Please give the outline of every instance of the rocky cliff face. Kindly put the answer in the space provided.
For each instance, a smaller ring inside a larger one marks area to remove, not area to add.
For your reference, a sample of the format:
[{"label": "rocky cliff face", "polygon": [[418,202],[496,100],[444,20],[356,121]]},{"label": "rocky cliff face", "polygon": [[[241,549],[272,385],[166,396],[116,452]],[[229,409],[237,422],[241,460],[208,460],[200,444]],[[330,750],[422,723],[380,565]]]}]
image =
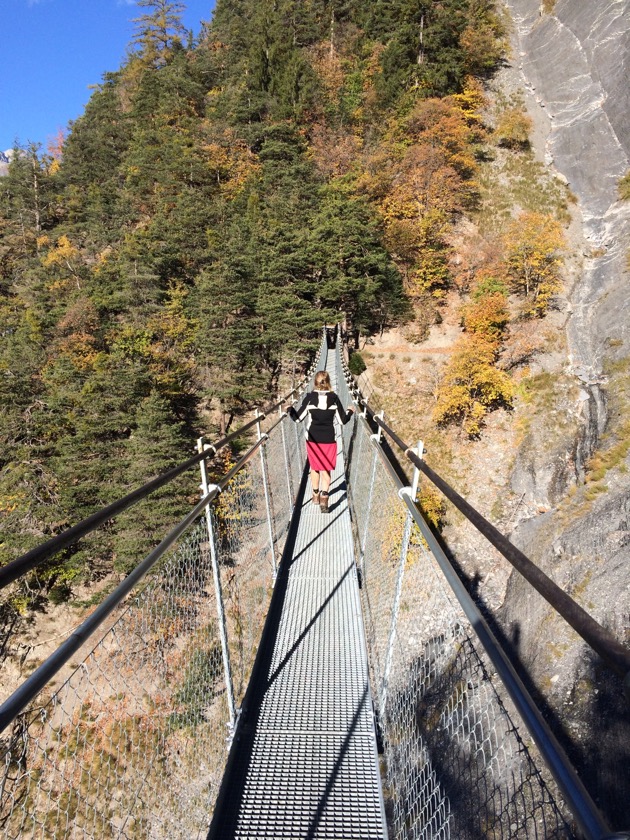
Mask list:
[{"label": "rocky cliff face", "polygon": [[577,199],[587,246],[582,275],[571,296],[573,311],[569,324],[570,351],[574,373],[588,384],[600,381],[603,357],[621,347],[627,355],[630,336],[630,295],[628,291],[628,274],[624,271],[625,255],[630,239],[630,204],[618,201],[617,182],[630,166],[630,4],[627,0],[558,0],[551,14],[543,12],[538,0],[506,0],[515,24],[515,62],[520,70],[533,107],[544,109],[548,122],[546,158],[566,179]]},{"label": "rocky cliff face", "polygon": [[[520,521],[510,538],[620,640],[630,642],[630,489],[627,453],[608,471],[596,494],[581,486],[587,460],[601,443],[603,432],[617,437],[628,407],[630,363],[630,278],[625,259],[630,246],[630,203],[618,200],[617,183],[630,167],[630,0],[560,0],[542,5],[536,0],[505,0],[514,23],[513,69],[519,69],[529,111],[543,130],[545,161],[565,179],[576,198],[576,221],[582,230],[582,258],[573,271],[567,322],[569,355],[562,374],[575,382],[579,411],[564,394],[567,412],[575,419],[563,429],[551,419],[523,442],[512,478],[512,490],[552,510]],[[614,827],[630,827],[630,702],[623,699],[619,678],[611,678],[581,642],[516,575],[511,576],[502,621],[533,679],[534,688],[547,698],[549,715],[568,736],[568,748]]]}]

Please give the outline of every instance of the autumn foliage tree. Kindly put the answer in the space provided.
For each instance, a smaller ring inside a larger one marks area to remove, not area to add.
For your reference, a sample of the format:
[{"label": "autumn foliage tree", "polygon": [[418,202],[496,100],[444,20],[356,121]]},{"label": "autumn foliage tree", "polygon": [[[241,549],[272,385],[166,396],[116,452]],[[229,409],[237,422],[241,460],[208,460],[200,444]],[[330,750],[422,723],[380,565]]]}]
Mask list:
[{"label": "autumn foliage tree", "polygon": [[[481,87],[469,74],[485,75],[499,56],[500,31],[490,0],[396,0],[367,4],[358,0],[217,0],[213,19],[194,40],[181,21],[183,4],[174,0],[139,0],[133,40],[120,69],[105,73],[82,114],[48,155],[32,145],[15,151],[0,193],[0,388],[5,398],[1,417],[0,509],[9,518],[2,550],[8,560],[116,498],[189,452],[187,440],[229,425],[277,390],[284,370],[299,370],[317,345],[322,321],[344,312],[355,337],[403,320],[411,295],[433,313],[451,284],[452,224],[475,203],[479,145],[483,140]],[[101,534],[102,541],[60,559],[47,580],[89,580],[142,554],[152,533],[188,500],[182,487],[164,490],[159,511],[147,510],[136,546],[130,518]],[[466,327],[469,341],[500,327],[500,315],[470,310]]]},{"label": "autumn foliage tree", "polygon": [[533,125],[532,121],[522,109],[518,108],[508,108],[503,111],[498,120],[495,130],[495,137],[499,145],[512,149],[519,148],[523,149],[529,145],[529,136]]},{"label": "autumn foliage tree", "polygon": [[501,339],[509,320],[509,314],[506,293],[499,291],[473,295],[471,300],[462,307],[462,320],[465,330],[469,333],[480,336],[492,343],[498,343]]},{"label": "autumn foliage tree", "polygon": [[434,421],[440,425],[451,423],[459,423],[464,432],[471,438],[477,437],[480,433],[485,415],[493,408],[510,406],[514,393],[513,383],[505,372],[494,367],[497,351],[496,344],[477,334],[464,336],[456,346],[440,383],[433,415]]},{"label": "autumn foliage tree", "polygon": [[406,292],[420,301],[427,296],[439,300],[443,297],[451,282],[449,236],[453,222],[465,210],[473,206],[476,198],[477,150],[485,135],[479,117],[484,97],[473,79],[469,79],[462,93],[442,99],[432,98],[420,100],[401,121],[392,121],[387,139],[366,161],[365,170],[357,184],[358,188],[372,197],[383,220],[385,240],[406,278]]},{"label": "autumn foliage tree", "polygon": [[564,239],[560,223],[547,215],[531,212],[523,214],[509,225],[504,236],[505,260],[506,277],[512,291],[524,295],[526,299],[526,314],[533,316],[542,316],[546,312],[552,296],[561,289],[560,269],[562,264],[561,250],[564,244]]}]

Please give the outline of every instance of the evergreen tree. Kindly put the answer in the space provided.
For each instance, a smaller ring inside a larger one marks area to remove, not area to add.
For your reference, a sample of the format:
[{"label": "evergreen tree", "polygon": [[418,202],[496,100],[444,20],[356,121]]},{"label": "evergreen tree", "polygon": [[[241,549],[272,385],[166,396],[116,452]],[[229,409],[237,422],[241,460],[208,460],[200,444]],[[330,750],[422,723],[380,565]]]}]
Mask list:
[{"label": "evergreen tree", "polygon": [[128,210],[121,201],[119,191],[122,181],[120,170],[121,161],[129,140],[131,124],[123,105],[123,96],[120,84],[120,73],[105,74],[103,84],[94,91],[82,116],[75,121],[63,148],[63,157],[60,175],[65,188],[64,205],[68,230],[80,230],[85,237],[96,248],[113,243],[120,235],[121,226],[129,219]]},{"label": "evergreen tree", "polygon": [[[125,474],[128,490],[132,490],[189,458],[192,453],[192,435],[184,422],[178,420],[168,401],[153,389],[137,406],[134,427],[124,446],[122,461],[126,465]],[[113,545],[115,569],[128,573],[147,555],[189,510],[198,482],[191,471],[170,484],[156,490],[146,500],[117,517],[114,529]]]},{"label": "evergreen tree", "polygon": [[133,20],[136,26],[133,43],[137,47],[140,58],[144,64],[157,68],[167,64],[175,51],[182,46],[182,37],[186,35],[186,30],[181,19],[184,8],[183,3],[166,0],[137,0],[137,5],[149,11]]},{"label": "evergreen tree", "polygon": [[57,194],[55,184],[56,163],[50,156],[40,154],[41,146],[33,143],[24,148],[15,146],[6,177],[2,178],[2,203],[0,212],[4,221],[3,240],[5,246],[16,248],[24,256],[31,255],[39,249],[38,238],[55,224],[58,219]]},{"label": "evergreen tree", "polygon": [[315,292],[324,307],[344,312],[348,318],[355,336],[396,321],[405,313],[405,306],[401,277],[381,243],[374,223],[366,206],[358,200],[352,200],[331,191],[326,191],[320,208],[313,220],[311,236],[311,258],[314,270]]}]

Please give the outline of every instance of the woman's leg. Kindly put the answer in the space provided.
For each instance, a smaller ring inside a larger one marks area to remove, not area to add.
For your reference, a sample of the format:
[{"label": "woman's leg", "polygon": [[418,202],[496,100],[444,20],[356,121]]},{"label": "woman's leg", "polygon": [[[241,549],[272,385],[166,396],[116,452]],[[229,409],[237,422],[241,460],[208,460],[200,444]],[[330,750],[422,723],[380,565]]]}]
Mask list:
[{"label": "woman's leg", "polygon": [[320,471],[320,509],[323,513],[328,511],[328,492],[331,480],[331,473],[328,471]]},{"label": "woman's leg", "polygon": [[311,469],[310,472],[310,477],[312,488],[314,493],[319,491],[320,487],[320,474],[318,471]]}]

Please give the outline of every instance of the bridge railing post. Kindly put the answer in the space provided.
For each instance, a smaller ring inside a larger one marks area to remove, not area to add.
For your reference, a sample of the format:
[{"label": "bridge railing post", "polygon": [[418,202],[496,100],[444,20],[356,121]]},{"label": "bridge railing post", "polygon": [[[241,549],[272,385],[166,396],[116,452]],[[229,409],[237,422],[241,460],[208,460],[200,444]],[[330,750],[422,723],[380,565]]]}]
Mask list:
[{"label": "bridge railing post", "polygon": [[[380,443],[381,431],[380,426],[376,434],[371,437],[374,442],[374,448],[369,486],[367,506],[366,506],[364,526],[360,547],[359,568],[363,574],[364,570],[364,562],[370,518],[375,481],[378,457],[378,447]],[[379,416],[383,416],[385,412],[381,412]]]},{"label": "bridge railing post", "polygon": [[[384,668],[380,694],[380,710],[383,715],[387,698],[387,692],[392,663],[396,633],[397,623],[400,605],[404,573],[414,521],[412,516],[408,509],[405,520],[398,566],[395,592]],[[414,504],[416,500],[420,474],[418,467],[414,466],[413,478],[411,487],[403,487],[399,492],[399,496],[408,495]],[[424,446],[423,441],[419,440],[415,450],[419,458],[423,458]]]},{"label": "bridge railing post", "polygon": [[[287,491],[289,503],[289,510],[292,514],[294,504],[293,497],[291,477],[288,450],[286,437],[285,422],[280,423],[281,434],[284,456],[285,471]],[[279,414],[282,415],[282,409],[280,406],[279,410]]]},{"label": "bridge railing post", "polygon": [[296,454],[300,468],[300,474],[304,466],[304,460],[305,455],[304,451],[304,447],[300,446],[300,430],[297,423],[293,423],[294,431],[295,435],[296,449]]},{"label": "bridge railing post", "polygon": [[[275,581],[277,574],[277,561],[275,551],[275,539],[273,527],[273,521],[270,498],[266,447],[264,444],[260,449],[261,472],[264,494],[270,552],[272,564],[273,580]],[[256,408],[257,426],[257,435],[259,442],[262,438],[261,419],[261,412]]]},{"label": "bridge railing post", "polygon": [[[208,539],[214,585],[223,663],[226,694],[229,715],[230,739],[233,735],[236,721],[236,713],[231,666],[224,606],[217,552],[216,534],[210,502],[205,508],[205,516],[208,534]],[[202,498],[208,495],[211,489],[209,485],[205,459],[201,459],[200,463]],[[198,438],[198,451],[202,452],[204,448],[203,438]]]}]

